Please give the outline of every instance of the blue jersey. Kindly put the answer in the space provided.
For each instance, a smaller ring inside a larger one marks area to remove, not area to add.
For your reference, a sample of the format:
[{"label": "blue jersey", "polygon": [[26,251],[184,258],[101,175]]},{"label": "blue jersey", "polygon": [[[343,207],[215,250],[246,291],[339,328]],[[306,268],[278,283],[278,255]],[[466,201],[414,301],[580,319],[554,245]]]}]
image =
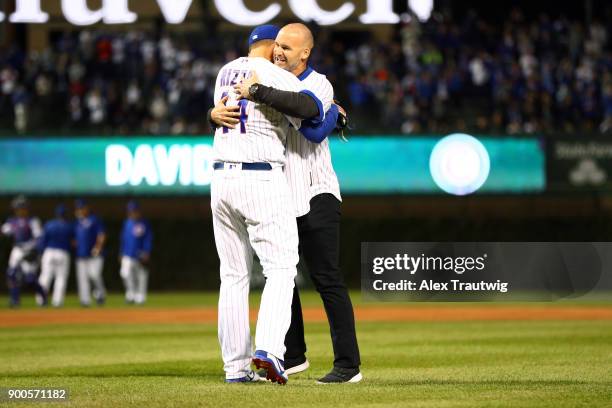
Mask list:
[{"label": "blue jersey", "polygon": [[75,230],[75,236],[77,245],[76,250],[76,256],[80,258],[92,257],[91,252],[97,240],[97,237],[105,232],[104,227],[102,223],[97,216],[91,214],[86,217],[79,218],[76,223]]},{"label": "blue jersey", "polygon": [[152,247],[153,234],[149,223],[145,220],[141,219],[127,219],[124,223],[121,236],[121,251],[122,255],[135,259],[139,259],[142,254],[150,255]]},{"label": "blue jersey", "polygon": [[1,230],[3,234],[11,236],[13,239],[16,246],[28,246],[32,245],[35,246],[36,240],[41,236],[41,229],[40,222],[37,218],[31,217],[11,217],[2,226]]},{"label": "blue jersey", "polygon": [[42,251],[47,248],[58,249],[64,250],[68,252],[70,251],[71,245],[75,232],[73,223],[63,219],[59,218],[49,221],[45,224],[40,247]]}]

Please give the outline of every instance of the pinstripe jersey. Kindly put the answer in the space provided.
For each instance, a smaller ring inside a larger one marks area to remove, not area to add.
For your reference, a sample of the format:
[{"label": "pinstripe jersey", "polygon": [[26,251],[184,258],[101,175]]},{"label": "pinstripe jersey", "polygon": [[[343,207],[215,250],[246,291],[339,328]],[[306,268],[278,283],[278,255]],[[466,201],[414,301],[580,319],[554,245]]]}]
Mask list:
[{"label": "pinstripe jersey", "polygon": [[226,162],[265,162],[282,166],[285,162],[285,151],[286,139],[290,124],[297,128],[302,124],[300,120],[280,113],[273,108],[244,99],[237,102],[233,86],[244,77],[249,77],[252,72],[256,72],[261,84],[285,91],[299,92],[302,88],[299,80],[292,74],[276,66],[266,59],[257,57],[241,57],[225,65],[220,71],[216,80],[214,99],[216,105],[225,95],[229,96],[227,106],[240,106],[240,122],[234,129],[222,128],[217,128],[214,139],[214,160]]},{"label": "pinstripe jersey", "polygon": [[[287,140],[287,161],[285,172],[293,197],[297,217],[307,214],[310,210],[310,200],[317,195],[325,193],[333,194],[341,202],[341,198],[338,180],[332,164],[328,137],[319,144],[310,142],[296,129],[290,128]],[[329,109],[333,101],[333,88],[327,77],[309,68],[297,78],[301,79],[302,89],[308,90],[314,93],[321,101],[325,112]]]}]

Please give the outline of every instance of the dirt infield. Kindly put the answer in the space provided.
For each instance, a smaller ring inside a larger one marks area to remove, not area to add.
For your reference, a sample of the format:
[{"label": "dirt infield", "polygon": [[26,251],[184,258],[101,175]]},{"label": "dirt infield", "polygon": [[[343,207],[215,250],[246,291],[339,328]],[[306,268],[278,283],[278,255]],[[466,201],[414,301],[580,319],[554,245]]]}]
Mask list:
[{"label": "dirt infield", "polygon": [[[422,307],[412,308],[408,307],[356,307],[355,311],[357,322],[392,321],[514,321],[545,320],[612,320],[612,307],[577,307],[508,306],[486,307],[481,306],[469,307]],[[177,323],[215,323],[217,318],[217,308],[162,308],[122,309],[107,308],[103,309],[66,309],[10,310],[0,311],[0,328],[62,324],[123,324],[156,323],[168,324]],[[327,320],[323,308],[304,308],[304,319],[308,322],[321,322]],[[256,320],[256,310],[251,310],[251,320]]]}]

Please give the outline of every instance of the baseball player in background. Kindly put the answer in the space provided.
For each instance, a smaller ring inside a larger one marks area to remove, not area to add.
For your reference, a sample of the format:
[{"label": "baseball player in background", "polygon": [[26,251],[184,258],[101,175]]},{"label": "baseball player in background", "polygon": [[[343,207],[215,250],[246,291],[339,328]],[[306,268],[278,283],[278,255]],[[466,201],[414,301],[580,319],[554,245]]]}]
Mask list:
[{"label": "baseball player in background", "polygon": [[[308,66],[308,59],[314,43],[310,30],[302,24],[289,24],[279,32],[274,53],[274,63],[296,75],[301,81],[303,88],[313,93],[322,104],[322,110],[327,112],[325,118],[315,117],[303,122],[300,132],[290,129],[287,139],[287,162],[285,171],[292,193],[296,209],[301,254],[304,259],[315,287],[320,294],[328,317],[334,352],[334,367],[327,375],[319,379],[320,383],[360,382],[362,378],[352,304],[339,267],[339,232],[341,199],[338,180],[332,165],[329,142],[326,138],[335,125],[339,110],[345,117],[345,111],[333,103],[333,88],[325,76],[318,73]],[[285,362],[288,375],[300,372],[308,368],[309,364],[305,355],[306,349],[299,292],[295,286],[292,307],[292,322],[286,338]],[[261,90],[254,77],[240,83],[237,90],[241,96],[264,103],[259,94],[265,91],[267,101],[274,91],[269,89]],[[217,105],[219,112],[210,115],[213,119],[234,125],[236,114],[224,114],[223,106]]]},{"label": "baseball player in background", "polygon": [[[239,107],[239,122],[235,128],[221,127],[216,130],[214,140],[214,174],[211,186],[211,202],[215,240],[220,260],[219,335],[227,382],[244,382],[258,380],[257,376],[250,368],[251,358],[257,368],[265,368],[267,379],[283,384],[287,381],[283,359],[285,351],[284,340],[291,318],[291,302],[298,258],[298,236],[291,195],[283,170],[285,162],[285,144],[289,126],[300,127],[300,120],[280,113],[271,107],[236,98],[234,88],[241,79],[256,74],[261,84],[282,90],[296,92],[302,89],[297,77],[270,63],[278,28],[268,25],[254,28],[249,38],[249,55],[226,64],[220,71],[217,77],[214,100],[216,104],[222,102]],[[249,324],[249,277],[253,262],[253,251],[258,255],[266,279],[259,310],[255,337],[256,351],[252,354]],[[313,96],[303,95],[317,109]]]},{"label": "baseball player in background", "polygon": [[9,291],[9,307],[18,307],[20,303],[20,289],[23,283],[33,287],[36,293],[36,300],[38,305],[43,306],[47,304],[47,295],[45,290],[38,282],[37,274],[38,262],[37,244],[42,231],[40,220],[35,217],[31,217],[29,213],[29,204],[26,198],[20,195],[10,203],[15,216],[9,218],[0,228],[1,234],[11,237],[13,241],[13,246],[10,253],[7,274],[7,284]]},{"label": "baseball player in background", "polygon": [[77,283],[80,302],[82,306],[86,307],[90,306],[92,292],[90,284],[93,284],[93,297],[98,305],[103,305],[105,301],[106,293],[102,274],[104,261],[103,256],[104,245],[106,240],[105,230],[102,222],[96,215],[92,214],[86,201],[82,199],[75,200],[75,213],[77,220],[75,226]]},{"label": "baseball player in background", "polygon": [[40,240],[40,249],[42,253],[41,268],[41,273],[39,279],[39,283],[48,293],[53,282],[53,292],[51,300],[51,304],[55,307],[59,307],[63,305],[65,297],[70,265],[70,253],[74,238],[74,227],[73,223],[67,220],[65,206],[60,204],[56,207],[55,212],[56,218],[47,222],[44,227],[43,234]]},{"label": "baseball player in background", "polygon": [[124,222],[121,234],[121,261],[120,275],[124,282],[125,290],[125,299],[127,303],[143,304],[146,299],[148,278],[149,272],[148,268],[152,247],[153,233],[150,225],[148,221],[143,219],[139,205],[136,201],[132,200],[127,203],[128,218]]}]

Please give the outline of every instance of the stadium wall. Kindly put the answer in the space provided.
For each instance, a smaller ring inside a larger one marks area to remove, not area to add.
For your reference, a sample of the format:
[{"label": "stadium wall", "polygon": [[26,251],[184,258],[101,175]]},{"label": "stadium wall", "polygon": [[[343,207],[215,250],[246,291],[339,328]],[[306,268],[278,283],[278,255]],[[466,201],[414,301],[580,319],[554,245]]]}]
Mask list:
[{"label": "stadium wall", "polygon": [[[498,197],[484,198],[435,198],[403,197],[356,198],[346,197],[343,209],[344,214],[341,227],[341,259],[342,267],[351,287],[359,287],[360,251],[361,242],[392,241],[609,241],[612,231],[612,200],[591,198]],[[218,260],[215,248],[208,199],[168,199],[149,198],[141,200],[144,213],[151,220],[155,235],[151,269],[151,290],[214,290],[218,288]],[[107,226],[108,238],[104,274],[106,283],[111,290],[120,290],[122,286],[119,278],[118,239],[127,197],[93,198],[89,200],[93,210],[102,216]],[[44,219],[49,219],[59,198],[34,198],[31,211]],[[0,265],[6,265],[11,242],[4,237],[0,242]],[[75,290],[74,272],[72,268],[69,290]],[[9,199],[5,196],[0,201],[1,208],[7,208]],[[7,290],[2,279],[1,290]]]}]

